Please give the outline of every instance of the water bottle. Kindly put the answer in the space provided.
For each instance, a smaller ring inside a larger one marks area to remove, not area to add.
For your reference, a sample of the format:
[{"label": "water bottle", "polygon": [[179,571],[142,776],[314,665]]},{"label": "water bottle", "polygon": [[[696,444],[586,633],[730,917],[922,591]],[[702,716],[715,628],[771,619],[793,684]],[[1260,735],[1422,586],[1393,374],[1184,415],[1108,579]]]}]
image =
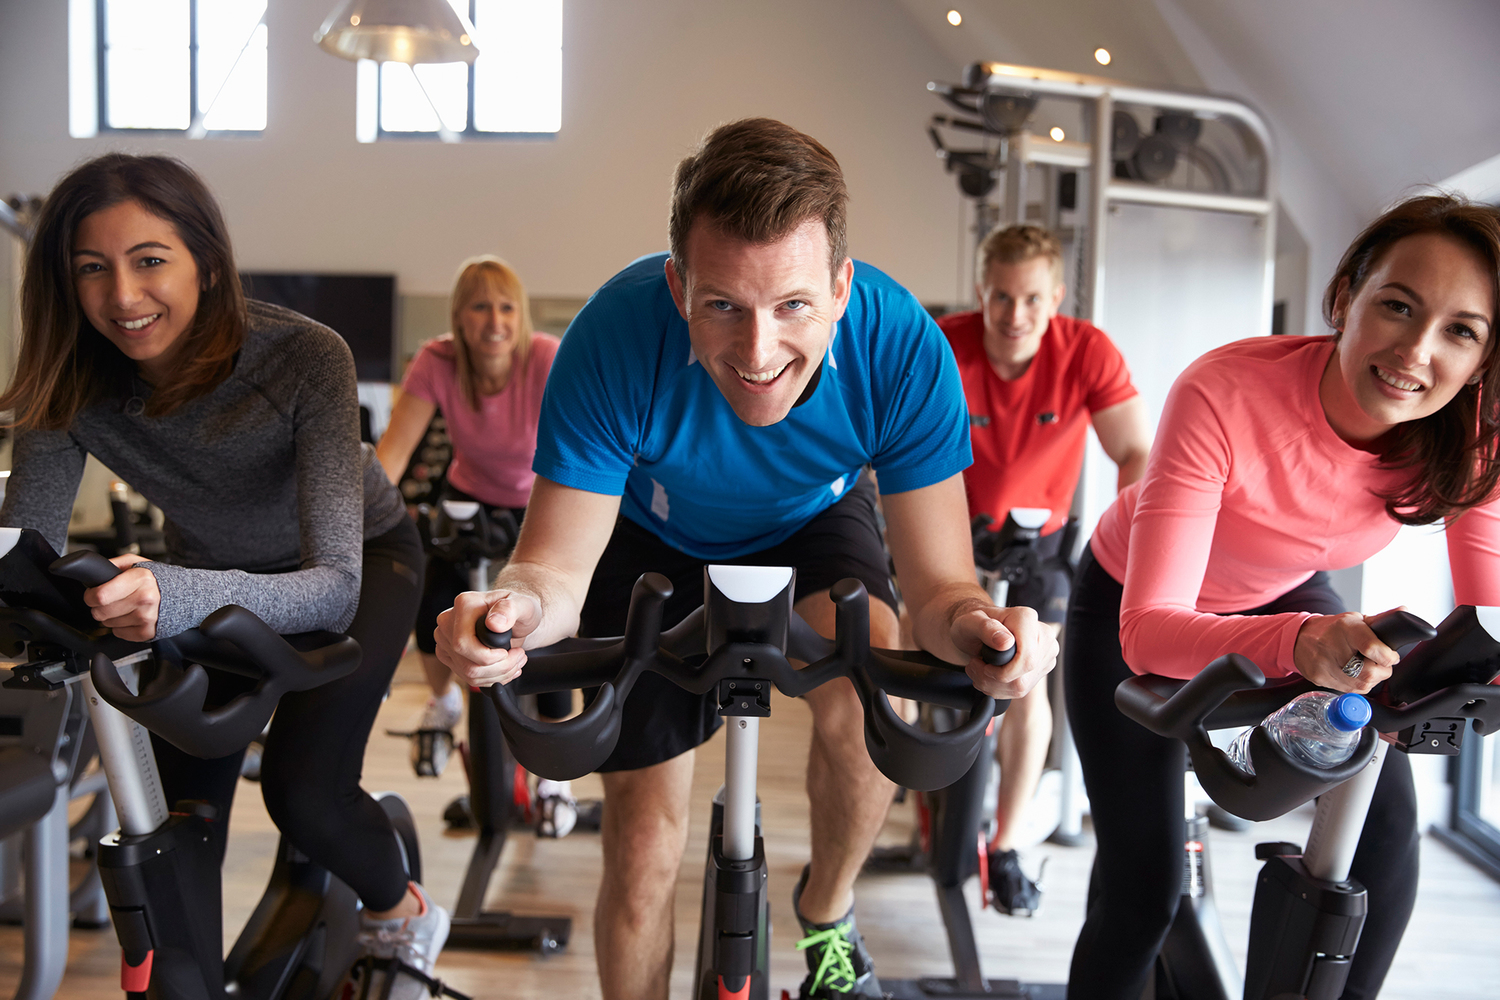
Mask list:
[{"label": "water bottle", "polygon": [[[1368,701],[1357,693],[1336,694],[1324,691],[1303,693],[1267,717],[1262,724],[1271,740],[1295,759],[1317,768],[1331,768],[1348,760],[1358,745],[1361,731],[1370,721],[1372,713]],[[1249,750],[1250,729],[1240,734],[1225,752],[1233,764],[1250,776],[1255,773]]]}]

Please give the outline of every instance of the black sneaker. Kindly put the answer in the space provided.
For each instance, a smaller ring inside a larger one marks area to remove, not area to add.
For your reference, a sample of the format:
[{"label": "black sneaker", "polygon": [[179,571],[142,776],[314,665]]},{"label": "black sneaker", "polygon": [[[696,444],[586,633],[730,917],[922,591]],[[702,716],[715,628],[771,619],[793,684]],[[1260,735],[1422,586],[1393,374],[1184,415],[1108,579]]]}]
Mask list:
[{"label": "black sneaker", "polygon": [[998,912],[1008,915],[1032,916],[1039,907],[1041,897],[1040,876],[1034,881],[1025,875],[1020,866],[1018,854],[1015,850],[992,851],[988,855],[988,883],[991,903]]},{"label": "black sneaker", "polygon": [[836,922],[817,925],[804,919],[800,912],[800,897],[808,877],[808,867],[805,866],[793,894],[794,909],[804,936],[797,944],[797,950],[805,952],[809,973],[799,989],[799,1000],[833,1000],[850,997],[880,998],[884,996],[873,968],[873,962],[856,927],[853,910]]}]

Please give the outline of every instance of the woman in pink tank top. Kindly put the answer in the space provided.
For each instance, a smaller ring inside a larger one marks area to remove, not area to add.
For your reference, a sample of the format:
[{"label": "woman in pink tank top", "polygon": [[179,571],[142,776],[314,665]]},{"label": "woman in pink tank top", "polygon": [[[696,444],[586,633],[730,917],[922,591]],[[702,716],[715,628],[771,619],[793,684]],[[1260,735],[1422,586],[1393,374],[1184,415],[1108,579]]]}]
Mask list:
[{"label": "woman in pink tank top", "polygon": [[[389,478],[398,483],[438,411],[442,414],[453,450],[440,500],[478,501],[490,509],[492,518],[521,522],[534,478],[532,470],[542,395],[560,340],[532,329],[528,297],[518,274],[497,256],[468,259],[461,267],[450,300],[451,332],[422,345],[403,378],[402,392],[376,453]],[[412,759],[419,775],[441,774],[452,739],[442,738],[458,722],[463,692],[434,654],[433,635],[437,615],[451,606],[457,594],[469,589],[469,580],[446,560],[429,555],[422,600],[416,623],[417,643],[433,696],[419,723]],[[549,717],[566,716],[572,701],[565,693],[540,705]]]},{"label": "woman in pink tank top", "polygon": [[[1494,327],[1500,294],[1500,221],[1493,210],[1444,196],[1409,199],[1373,222],[1348,249],[1324,295],[1333,337],[1258,337],[1214,350],[1190,366],[1170,392],[1147,471],[1105,514],[1082,558],[1067,619],[1067,706],[1088,788],[1098,848],[1088,912],[1071,961],[1069,997],[1138,999],[1176,911],[1182,882],[1184,744],[1153,735],[1117,712],[1113,690],[1134,671],[1187,677],[1226,652],[1249,656],[1269,677],[1299,673],[1327,689],[1365,692],[1385,678],[1398,658],[1333,591],[1326,571],[1360,563],[1387,545],[1402,524],[1445,523],[1457,601],[1500,605],[1500,511],[1496,495],[1500,367]],[[1369,914],[1344,994],[1349,999],[1376,996],[1400,941],[1415,897],[1419,839],[1410,766],[1402,753],[1388,755],[1351,872],[1368,890]]]}]

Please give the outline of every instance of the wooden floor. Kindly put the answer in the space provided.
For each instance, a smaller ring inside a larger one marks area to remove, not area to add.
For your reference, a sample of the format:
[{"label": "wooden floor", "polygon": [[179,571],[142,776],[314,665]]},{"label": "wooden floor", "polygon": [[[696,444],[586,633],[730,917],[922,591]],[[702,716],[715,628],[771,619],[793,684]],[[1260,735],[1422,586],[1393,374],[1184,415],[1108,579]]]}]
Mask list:
[{"label": "wooden floor", "polygon": [[[446,951],[438,963],[439,976],[475,998],[598,997],[592,952],[591,915],[600,862],[596,835],[576,834],[560,841],[513,836],[492,887],[490,905],[524,912],[570,914],[575,924],[567,953],[544,960],[528,955]],[[1494,1000],[1500,990],[1500,887],[1429,836],[1423,838],[1421,890],[1415,913],[1383,997]],[[796,935],[789,894],[807,855],[807,804],[801,788],[811,715],[800,702],[779,698],[763,730],[760,783],[773,904],[773,997],[784,987],[795,994],[806,967],[793,946]],[[987,975],[1039,982],[1062,982],[1081,917],[1092,846],[1069,849],[1045,844],[1023,856],[1028,870],[1047,859],[1044,906],[1033,920],[977,912],[977,884],[971,881],[971,906]],[[366,757],[365,787],[401,791],[419,820],[427,887],[437,901],[452,906],[473,838],[444,835],[441,811],[464,787],[457,761],[440,780],[417,780],[410,771],[405,740],[382,736],[386,728],[406,729],[419,713],[425,693],[412,664],[405,664],[379,720]],[[945,938],[930,883],[920,876],[865,876],[857,886],[859,922],[883,977],[951,974]],[[1303,840],[1308,813],[1261,824],[1245,834],[1211,833],[1217,899],[1226,931],[1242,963],[1257,840]],[[235,933],[262,890],[276,838],[255,785],[241,782],[225,870],[226,927]],[[723,739],[717,738],[699,752],[693,833],[677,887],[677,956],[672,995],[689,997],[709,802],[722,777]],[[119,950],[110,932],[74,931],[69,971],[58,996],[80,1000],[118,999]],[[19,978],[20,930],[0,927],[0,997],[10,997]],[[881,841],[905,842],[912,822],[907,806],[895,807]],[[600,794],[593,778],[574,783],[582,798]]]}]

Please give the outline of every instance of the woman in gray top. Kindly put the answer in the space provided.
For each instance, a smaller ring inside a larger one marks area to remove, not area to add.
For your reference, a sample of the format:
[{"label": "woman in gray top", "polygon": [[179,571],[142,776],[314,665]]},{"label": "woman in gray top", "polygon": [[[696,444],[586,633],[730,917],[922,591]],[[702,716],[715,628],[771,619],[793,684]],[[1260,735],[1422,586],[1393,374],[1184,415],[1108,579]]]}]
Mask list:
[{"label": "woman in gray top", "polygon": [[[283,696],[273,720],[262,765],[263,798],[274,821],[299,849],[353,887],[365,904],[364,923],[370,945],[429,972],[447,934],[448,916],[407,879],[393,828],[378,805],[359,785],[365,742],[414,620],[423,562],[418,536],[394,489],[359,438],[354,368],[349,348],[333,331],[289,310],[244,299],[220,210],[200,178],[175,159],[111,154],[86,163],[61,181],[45,202],[27,258],[22,291],[22,338],[15,376],[0,400],[15,430],[13,467],[0,517],[0,525],[36,528],[61,552],[86,456],[91,453],[163,511],[169,562],[118,556],[124,573],[85,594],[95,618],[124,639],[143,641],[174,636],[229,603],[247,607],[280,632],[343,631],[359,641],[364,655],[356,673],[315,690]],[[153,738],[168,800],[207,799],[226,823],[242,756],[203,762]]]}]

